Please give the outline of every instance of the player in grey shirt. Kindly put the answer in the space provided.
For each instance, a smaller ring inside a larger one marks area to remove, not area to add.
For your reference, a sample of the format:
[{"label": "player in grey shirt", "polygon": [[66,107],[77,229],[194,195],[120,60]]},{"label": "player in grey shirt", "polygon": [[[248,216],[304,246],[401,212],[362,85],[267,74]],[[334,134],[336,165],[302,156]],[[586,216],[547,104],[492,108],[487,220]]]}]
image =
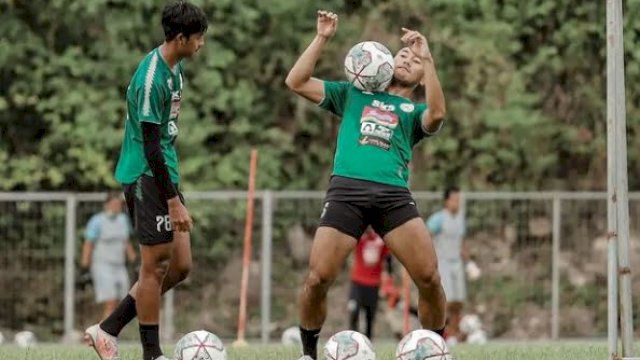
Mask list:
[{"label": "player in grey shirt", "polygon": [[458,324],[462,313],[463,305],[466,299],[465,263],[468,259],[468,253],[463,239],[465,234],[465,217],[460,205],[460,192],[458,188],[450,187],[444,192],[444,208],[431,215],[426,224],[433,237],[438,260],[438,266],[447,301],[447,312],[448,316],[446,336],[460,338]]},{"label": "player in grey shirt", "polygon": [[81,260],[81,267],[86,270],[90,269],[92,280],[94,287],[96,302],[104,304],[104,308],[101,320],[111,313],[118,303],[127,293],[130,287],[130,283],[126,265],[126,256],[132,263],[136,257],[136,253],[129,240],[131,232],[131,227],[128,217],[123,211],[123,199],[121,193],[109,193],[105,202],[103,211],[92,216],[86,227],[85,238]]}]

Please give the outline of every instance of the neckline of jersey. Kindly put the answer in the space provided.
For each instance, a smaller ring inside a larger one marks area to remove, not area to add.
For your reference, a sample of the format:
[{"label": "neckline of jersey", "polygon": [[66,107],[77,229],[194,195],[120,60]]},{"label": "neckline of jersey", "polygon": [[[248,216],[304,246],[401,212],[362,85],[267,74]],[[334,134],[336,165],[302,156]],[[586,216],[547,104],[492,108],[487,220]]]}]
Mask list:
[{"label": "neckline of jersey", "polygon": [[[413,103],[415,103],[416,102],[412,100],[403,96],[398,95],[390,93],[386,91],[380,92],[368,92],[358,89],[361,92],[365,94],[373,95],[378,94],[385,94],[385,95],[394,97]],[[357,89],[355,86],[353,87]]]},{"label": "neckline of jersey", "polygon": [[158,46],[155,50],[157,54],[166,68],[174,75],[177,75],[177,73],[179,61],[178,61],[174,67],[175,68],[171,68],[164,57],[162,56],[162,52],[160,51],[160,47],[162,46]]}]

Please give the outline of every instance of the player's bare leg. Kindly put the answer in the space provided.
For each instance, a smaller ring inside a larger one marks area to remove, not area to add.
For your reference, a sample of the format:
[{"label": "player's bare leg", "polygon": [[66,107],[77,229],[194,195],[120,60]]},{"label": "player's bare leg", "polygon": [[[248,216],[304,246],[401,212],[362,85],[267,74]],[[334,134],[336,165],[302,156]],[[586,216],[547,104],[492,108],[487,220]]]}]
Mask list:
[{"label": "player's bare leg", "polygon": [[140,327],[140,337],[143,347],[143,359],[148,360],[159,358],[162,354],[159,344],[158,332],[162,284],[168,271],[171,257],[172,243],[167,243],[150,246],[141,245],[141,265],[135,298],[137,315]]},{"label": "player's bare leg", "polygon": [[356,245],[356,239],[333,228],[327,227],[319,227],[315,235],[309,259],[309,271],[304,283],[300,296],[300,305],[301,327],[304,355],[308,356],[315,360],[317,356],[317,344],[319,332],[326,318],[327,310],[326,297],[330,287],[341,270],[346,259]]},{"label": "player's bare leg", "polygon": [[[116,359],[113,354],[117,355],[117,337],[120,332],[137,314],[136,307],[136,294],[138,290],[138,282],[136,282],[129,292],[129,296],[118,305],[117,302],[115,308],[122,307],[117,314],[112,309],[104,316],[114,318],[102,322],[101,326],[95,325],[89,328],[85,333],[84,341],[89,346],[94,347],[100,358],[105,360],[110,359]],[[185,279],[188,275],[192,266],[192,257],[190,239],[190,234],[183,232],[174,232],[173,237],[173,245],[171,248],[171,257],[169,261],[169,267],[165,276],[162,282],[162,295]],[[108,326],[104,326],[104,322],[112,322]],[[101,327],[106,327],[108,331],[104,331]],[[98,346],[98,338],[100,338],[100,345],[104,346]]]},{"label": "player's bare leg", "polygon": [[385,235],[384,240],[394,255],[405,267],[419,290],[419,302],[418,315],[423,328],[436,331],[441,334],[445,326],[446,308],[446,299],[437,268],[437,259],[432,240],[424,224],[420,218],[414,218]]},{"label": "player's bare leg", "polygon": [[[173,237],[173,245],[168,269],[165,277],[162,283],[162,294],[164,294],[168,291],[187,278],[192,268],[192,256],[190,238],[190,233],[180,232],[174,232]],[[129,293],[135,299],[138,286],[138,281],[132,287]]]}]

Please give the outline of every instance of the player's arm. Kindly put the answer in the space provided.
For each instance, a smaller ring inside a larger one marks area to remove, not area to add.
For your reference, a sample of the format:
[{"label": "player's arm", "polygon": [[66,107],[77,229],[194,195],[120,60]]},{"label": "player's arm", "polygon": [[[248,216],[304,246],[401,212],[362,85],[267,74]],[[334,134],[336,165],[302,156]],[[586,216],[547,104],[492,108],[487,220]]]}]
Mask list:
[{"label": "player's arm", "polygon": [[430,134],[438,131],[443,123],[446,112],[446,107],[444,94],[439,79],[437,75],[433,58],[430,51],[426,37],[417,31],[402,28],[404,34],[401,40],[421,59],[424,70],[423,85],[424,83],[426,101],[429,109],[422,114],[422,126],[425,132]]},{"label": "player's arm", "polygon": [[91,263],[94,246],[94,242],[98,239],[100,230],[99,217],[93,216],[88,223],[85,232],[84,236],[85,240],[83,244],[80,265],[82,269],[88,269]]},{"label": "player's arm", "polygon": [[88,269],[91,263],[91,260],[94,246],[92,241],[87,239],[84,242],[82,252],[80,265],[82,269]]},{"label": "player's arm", "polygon": [[137,254],[133,246],[129,240],[127,240],[126,243],[126,253],[128,261],[131,263],[135,262],[136,258],[137,258]]},{"label": "player's arm", "polygon": [[169,210],[169,214],[173,229],[179,232],[189,232],[192,226],[192,222],[186,209],[179,197],[174,184],[172,183],[162,150],[161,143],[161,130],[160,125],[152,122],[142,121],[141,124],[143,136],[144,152],[146,159],[153,174],[154,180],[160,192],[167,201]]},{"label": "player's arm", "polygon": [[293,66],[288,75],[285,82],[288,88],[298,94],[315,103],[319,103],[325,98],[323,81],[312,77],[317,62],[328,40],[335,34],[338,23],[338,16],[332,12],[322,11],[318,11],[317,16],[317,34],[310,44]]},{"label": "player's arm", "polygon": [[141,106],[139,115],[143,140],[144,155],[153,174],[154,180],[160,193],[167,201],[171,223],[173,230],[180,232],[187,232],[191,230],[192,222],[186,208],[182,203],[178,195],[175,185],[172,183],[162,150],[161,143],[161,120],[163,111],[164,97],[164,90],[161,84],[151,76],[146,80],[151,83],[145,83],[144,88],[140,89],[138,102]]},{"label": "player's arm", "polygon": [[439,234],[442,230],[442,226],[443,222],[444,221],[442,212],[438,212],[430,216],[426,222],[426,226],[431,235],[435,235]]},{"label": "player's arm", "polygon": [[461,257],[464,262],[468,262],[470,259],[470,250],[468,246],[467,241],[463,240],[461,244]]}]

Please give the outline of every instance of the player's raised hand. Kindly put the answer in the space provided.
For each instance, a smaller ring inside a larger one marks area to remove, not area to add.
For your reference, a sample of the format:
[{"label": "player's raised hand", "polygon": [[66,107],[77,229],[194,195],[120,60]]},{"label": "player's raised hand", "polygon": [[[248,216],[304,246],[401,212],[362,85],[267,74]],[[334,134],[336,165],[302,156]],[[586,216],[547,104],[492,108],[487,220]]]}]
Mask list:
[{"label": "player's raised hand", "polygon": [[317,34],[323,37],[328,38],[332,37],[335,33],[337,29],[338,23],[338,15],[332,12],[321,10],[317,11]]},{"label": "player's raised hand", "polygon": [[422,59],[428,59],[431,55],[428,43],[426,37],[417,31],[408,29],[403,27],[402,30],[404,34],[401,39],[402,42],[408,46],[413,53],[417,56]]}]

